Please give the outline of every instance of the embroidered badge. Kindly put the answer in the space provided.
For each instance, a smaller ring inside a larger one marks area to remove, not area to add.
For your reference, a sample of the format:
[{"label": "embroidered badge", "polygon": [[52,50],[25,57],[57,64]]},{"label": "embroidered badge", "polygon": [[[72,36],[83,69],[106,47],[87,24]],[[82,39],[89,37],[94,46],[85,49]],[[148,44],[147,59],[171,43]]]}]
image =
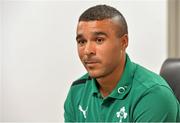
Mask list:
[{"label": "embroidered badge", "polygon": [[79,105],[79,109],[83,114],[83,115],[86,120],[86,113],[88,109],[88,108],[87,106],[85,110],[83,110],[81,105]]},{"label": "embroidered badge", "polygon": [[119,123],[122,123],[122,119],[126,119],[127,115],[127,113],[125,111],[125,107],[123,107],[120,109],[121,110],[116,113],[116,114],[119,119]]}]

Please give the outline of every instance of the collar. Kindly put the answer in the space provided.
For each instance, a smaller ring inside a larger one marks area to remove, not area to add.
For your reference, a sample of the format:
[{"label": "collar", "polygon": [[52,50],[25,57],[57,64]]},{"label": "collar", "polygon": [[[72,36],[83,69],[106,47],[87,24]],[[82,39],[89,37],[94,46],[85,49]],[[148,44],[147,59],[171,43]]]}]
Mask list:
[{"label": "collar", "polygon": [[126,62],[124,70],[122,76],[117,85],[110,95],[108,97],[120,99],[123,99],[129,92],[131,88],[133,81],[135,71],[136,67],[136,66],[137,65],[132,62],[131,61],[128,55],[126,53]]},{"label": "collar", "polygon": [[[110,98],[122,99],[127,95],[131,88],[132,84],[135,71],[136,67],[136,66],[137,65],[132,62],[131,61],[128,55],[126,53],[126,61],[124,70],[122,76],[117,85],[115,88],[108,97],[105,98],[111,97]],[[91,79],[92,83],[91,81],[91,85],[92,89],[91,89],[92,94],[97,94],[97,96],[100,96],[101,95],[98,89],[98,85],[96,79]]]}]

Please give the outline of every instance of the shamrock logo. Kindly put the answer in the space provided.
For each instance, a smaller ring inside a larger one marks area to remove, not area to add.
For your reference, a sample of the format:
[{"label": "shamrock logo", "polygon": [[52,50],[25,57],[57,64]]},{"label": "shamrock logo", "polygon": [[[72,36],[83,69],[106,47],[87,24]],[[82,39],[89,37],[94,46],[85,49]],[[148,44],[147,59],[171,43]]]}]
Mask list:
[{"label": "shamrock logo", "polygon": [[123,107],[120,109],[121,110],[116,113],[116,114],[119,119],[120,119],[119,122],[120,123],[122,123],[122,119],[126,119],[127,115],[127,113],[125,111],[125,107]]}]

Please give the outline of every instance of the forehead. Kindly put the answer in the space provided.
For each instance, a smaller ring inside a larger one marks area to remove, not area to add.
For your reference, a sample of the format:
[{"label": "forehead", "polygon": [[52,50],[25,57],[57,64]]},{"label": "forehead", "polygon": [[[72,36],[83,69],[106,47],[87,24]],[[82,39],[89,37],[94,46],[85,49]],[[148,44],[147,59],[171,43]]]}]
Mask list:
[{"label": "forehead", "polygon": [[92,33],[95,32],[101,32],[112,33],[117,27],[117,23],[116,23],[111,19],[105,19],[103,20],[87,21],[80,21],[77,26],[77,34],[91,33],[92,31]]}]

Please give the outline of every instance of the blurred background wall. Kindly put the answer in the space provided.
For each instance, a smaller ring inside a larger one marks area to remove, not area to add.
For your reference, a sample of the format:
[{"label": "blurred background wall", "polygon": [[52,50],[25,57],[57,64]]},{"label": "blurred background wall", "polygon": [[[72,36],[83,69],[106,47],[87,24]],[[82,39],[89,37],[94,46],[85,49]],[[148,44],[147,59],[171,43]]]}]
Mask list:
[{"label": "blurred background wall", "polygon": [[180,58],[180,0],[170,0],[166,1],[168,2],[168,32],[167,30],[168,34],[168,57],[175,58],[177,57]]},{"label": "blurred background wall", "polygon": [[2,26],[3,26],[2,21],[2,9],[3,11],[2,5],[2,1],[0,1],[0,121],[2,121],[2,99],[3,93],[2,95],[3,90],[1,89],[3,89],[2,84],[2,55],[3,53],[1,52],[3,51],[2,47],[3,49],[2,42],[3,29]]},{"label": "blurred background wall", "polygon": [[168,30],[167,0],[127,0],[91,1],[83,1],[37,0],[3,0],[0,6],[0,48],[1,46],[0,55],[0,106],[0,121],[27,122],[54,122],[63,121],[63,104],[70,86],[72,82],[86,72],[81,64],[76,51],[76,43],[75,39],[76,35],[76,26],[79,15],[86,9],[97,4],[106,4],[114,6],[122,12],[126,19],[129,27],[129,45],[127,52],[133,61],[140,64],[157,73],[159,72],[162,62],[168,57],[168,49],[167,45],[168,38],[167,34]]}]

